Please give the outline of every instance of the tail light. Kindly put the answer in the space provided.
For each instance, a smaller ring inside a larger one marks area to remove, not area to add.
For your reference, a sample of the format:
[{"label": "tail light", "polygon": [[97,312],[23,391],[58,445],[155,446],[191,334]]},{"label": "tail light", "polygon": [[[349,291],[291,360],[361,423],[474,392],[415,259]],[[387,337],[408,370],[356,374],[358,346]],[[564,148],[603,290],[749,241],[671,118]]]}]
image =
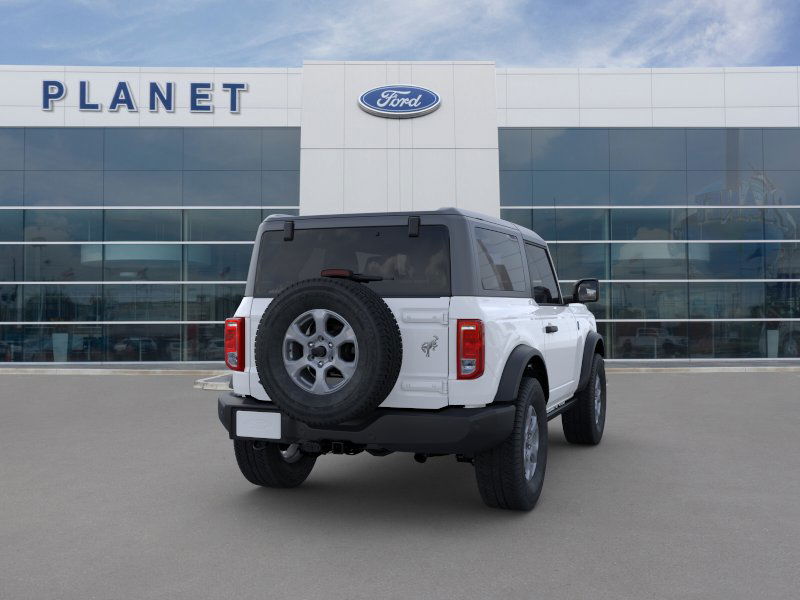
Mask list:
[{"label": "tail light", "polygon": [[480,377],[484,371],[484,361],[485,349],[483,324],[481,320],[465,319],[458,319],[457,324],[457,379],[474,379]]},{"label": "tail light", "polygon": [[230,369],[236,371],[243,371],[245,366],[245,319],[241,317],[237,318],[230,318],[225,321],[224,344],[225,360],[226,366]]}]

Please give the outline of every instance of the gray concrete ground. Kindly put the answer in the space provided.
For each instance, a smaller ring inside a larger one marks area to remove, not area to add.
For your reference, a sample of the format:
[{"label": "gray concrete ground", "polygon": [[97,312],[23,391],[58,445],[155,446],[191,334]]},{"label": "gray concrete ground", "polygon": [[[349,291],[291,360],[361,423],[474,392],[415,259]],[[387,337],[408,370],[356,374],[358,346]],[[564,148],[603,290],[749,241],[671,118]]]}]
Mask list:
[{"label": "gray concrete ground", "polygon": [[737,598],[797,598],[800,555],[800,373],[611,374],[610,403],[605,439],[596,449],[567,446],[558,419],[550,423],[551,449],[543,496],[532,514],[508,513],[483,507],[469,466],[444,457],[419,466],[408,455],[323,457],[303,488],[281,491],[254,488],[239,475],[229,440],[216,418],[215,393],[192,390],[193,376],[0,375],[0,599],[357,598]]}]

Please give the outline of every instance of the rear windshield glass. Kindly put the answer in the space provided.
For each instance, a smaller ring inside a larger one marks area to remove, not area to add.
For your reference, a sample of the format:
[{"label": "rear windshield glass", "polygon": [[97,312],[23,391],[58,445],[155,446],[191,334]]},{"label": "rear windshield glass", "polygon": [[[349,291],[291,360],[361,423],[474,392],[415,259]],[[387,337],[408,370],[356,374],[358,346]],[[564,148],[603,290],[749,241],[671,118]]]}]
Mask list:
[{"label": "rear windshield glass", "polygon": [[284,241],[283,230],[265,232],[261,240],[254,292],[257,297],[274,297],[284,286],[300,280],[319,277],[322,269],[346,269],[365,275],[381,276],[384,280],[364,283],[383,297],[450,296],[450,265],[449,238],[447,228],[441,225],[425,225],[420,227],[418,237],[409,237],[407,226],[361,227],[321,229],[295,229],[293,241]]}]

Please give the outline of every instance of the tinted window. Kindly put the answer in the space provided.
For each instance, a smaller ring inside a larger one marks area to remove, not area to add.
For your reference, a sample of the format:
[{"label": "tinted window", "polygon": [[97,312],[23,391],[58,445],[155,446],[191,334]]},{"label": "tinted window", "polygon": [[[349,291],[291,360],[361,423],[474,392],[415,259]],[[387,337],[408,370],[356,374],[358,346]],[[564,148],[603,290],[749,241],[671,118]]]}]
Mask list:
[{"label": "tinted window", "polygon": [[102,280],[102,246],[94,244],[34,245],[25,245],[25,279],[33,281],[97,281]]},{"label": "tinted window", "polygon": [[104,320],[181,320],[181,285],[145,285],[103,285],[104,301]]},{"label": "tinted window", "polygon": [[0,128],[0,170],[6,170],[23,169],[24,161],[24,128]]},{"label": "tinted window", "polygon": [[23,205],[23,187],[24,171],[0,171],[0,205],[11,206],[19,206]]},{"label": "tinted window", "polygon": [[23,327],[17,341],[22,349],[21,360],[35,362],[73,362],[100,361],[104,360],[103,343],[103,328],[98,325],[71,325],[61,324],[57,326],[37,325]]},{"label": "tinted window", "polygon": [[183,168],[190,170],[261,170],[261,133],[259,129],[251,128],[185,128],[183,132],[184,138],[184,155]]},{"label": "tinted window", "polygon": [[711,240],[730,239],[743,240],[762,239],[764,235],[763,210],[759,208],[727,208],[723,209],[688,209],[688,238],[695,240]]},{"label": "tinted window", "polygon": [[21,286],[24,290],[23,316],[25,321],[95,321],[100,320],[101,310],[101,297],[100,286],[94,285],[28,285]]},{"label": "tinted window", "polygon": [[608,279],[609,262],[608,258],[609,244],[570,244],[559,244],[555,247],[551,245],[551,254],[557,257],[557,270],[560,277],[564,280],[576,280],[587,278]]},{"label": "tinted window", "polygon": [[612,244],[611,253],[612,279],[685,279],[687,270],[686,263],[686,244],[670,243],[657,243],[628,243]]},{"label": "tinted window", "polygon": [[0,281],[16,281],[23,280],[23,246],[7,246],[3,247],[0,253]]},{"label": "tinted window", "polygon": [[788,129],[772,129],[768,128],[763,130],[764,160],[766,169],[793,170],[800,170],[800,129],[796,128]]},{"label": "tinted window", "polygon": [[547,304],[560,303],[561,299],[560,289],[555,279],[547,252],[544,248],[525,243],[525,248],[530,276],[531,282],[532,296],[537,303],[542,304]]},{"label": "tinted window", "polygon": [[261,221],[261,210],[184,210],[185,220],[184,240],[192,241],[253,241]]},{"label": "tinted window", "polygon": [[191,281],[223,281],[227,280],[238,281],[246,281],[253,244],[224,245],[200,244],[185,246],[185,279]]},{"label": "tinted window", "polygon": [[233,315],[238,307],[244,294],[244,285],[236,284],[219,285],[209,284],[194,284],[185,286],[185,319],[192,321],[221,321]]},{"label": "tinted window", "polygon": [[632,282],[630,283],[613,283],[612,288],[612,318],[619,319],[652,319],[656,318],[673,319],[687,319],[687,286],[686,282],[676,283],[650,283]]},{"label": "tinted window", "polygon": [[529,206],[533,205],[533,188],[532,173],[529,171],[501,171],[499,180],[500,186],[501,205],[513,205]]},{"label": "tinted window", "polygon": [[105,171],[104,176],[104,204],[110,206],[142,206],[153,205],[180,206],[182,202],[182,171]]},{"label": "tinted window", "polygon": [[522,257],[517,237],[512,235],[481,228],[475,228],[477,258],[481,285],[484,290],[505,291],[525,291],[525,281]]},{"label": "tinted window", "polygon": [[369,275],[382,276],[383,280],[365,284],[383,297],[402,296],[448,296],[450,292],[450,260],[448,231],[444,226],[429,225],[420,227],[419,237],[408,237],[408,227],[356,227],[336,229],[296,229],[293,241],[283,241],[283,231],[264,232],[261,242],[255,288],[255,296],[272,297],[284,286],[298,280],[319,277],[322,270],[328,268],[342,268]]},{"label": "tinted window", "polygon": [[143,325],[135,324],[133,325],[110,325],[105,328],[106,336],[106,360],[113,361],[173,361],[180,360],[181,340],[181,325],[155,325],[149,324]]},{"label": "tinted window", "polygon": [[[0,287],[0,321],[16,321],[21,320],[21,313],[22,291],[24,286],[5,285]],[[0,361],[4,360],[0,354]]]},{"label": "tinted window", "polygon": [[686,239],[686,209],[616,209],[611,211],[611,238],[617,240],[659,240]]},{"label": "tinted window", "polygon": [[269,206],[297,205],[299,197],[299,171],[264,171],[262,174],[262,182],[261,186],[262,194],[262,206]]},{"label": "tinted window", "polygon": [[176,241],[181,239],[181,212],[177,210],[105,210],[104,240],[113,241]]},{"label": "tinted window", "polygon": [[103,129],[77,127],[75,128],[27,128],[25,146],[25,168],[32,170],[99,170],[103,168]]},{"label": "tinted window", "polygon": [[531,129],[499,129],[499,160],[500,170],[531,170],[532,134]]},{"label": "tinted window", "polygon": [[262,160],[261,169],[266,170],[299,170],[300,154],[300,128],[264,128],[262,132]]},{"label": "tinted window", "polygon": [[24,204],[29,205],[98,205],[102,204],[103,171],[25,171]]},{"label": "tinted window", "polygon": [[178,170],[182,168],[182,154],[183,130],[176,128],[106,128],[105,133],[105,168],[111,170]]},{"label": "tinted window", "polygon": [[0,241],[22,241],[23,211],[19,210],[4,210],[0,212]]},{"label": "tinted window", "polygon": [[[230,205],[234,206],[249,205],[259,206],[261,202],[261,171],[183,171],[183,204],[187,206],[202,205]],[[297,204],[296,194],[292,202],[286,201],[286,204]]]},{"label": "tinted window", "polygon": [[682,170],[686,168],[685,134],[683,129],[611,129],[610,136],[611,169],[630,170]]},{"label": "tinted window", "polygon": [[537,233],[541,237],[545,240],[556,240],[556,230],[555,225],[556,213],[555,209],[501,209],[501,218],[518,224]]},{"label": "tinted window", "polygon": [[765,244],[759,243],[738,244],[732,243],[695,243],[688,244],[689,276],[696,279],[709,279],[720,278],[743,279],[764,278]]},{"label": "tinted window", "polygon": [[24,240],[29,241],[98,241],[102,239],[102,211],[98,210],[27,210],[25,216]]},{"label": "tinted window", "polygon": [[682,171],[612,171],[611,176],[611,204],[619,205],[686,204],[686,174]]},{"label": "tinted window", "polygon": [[181,247],[177,245],[147,244],[114,244],[104,246],[104,279],[117,281],[126,280],[178,281],[180,277],[181,257]]},{"label": "tinted window", "polygon": [[607,129],[538,129],[533,131],[533,170],[604,170],[609,168],[609,135]]},{"label": "tinted window", "polygon": [[731,129],[690,129],[686,130],[687,150],[687,163],[686,168],[690,170],[746,170],[763,168],[762,145],[762,133],[760,129]]},{"label": "tinted window", "polygon": [[556,212],[556,239],[560,241],[565,240],[579,240],[583,241],[608,239],[608,211],[604,209],[587,209],[585,210],[560,210]]},{"label": "tinted window", "polygon": [[688,357],[688,331],[686,322],[668,322],[648,321],[629,323],[614,323],[612,329],[612,340],[615,358],[640,359],[644,358],[657,359],[684,358]]},{"label": "tinted window", "polygon": [[538,171],[533,174],[533,195],[535,205],[549,206],[576,205],[608,205],[610,201],[609,171]]},{"label": "tinted window", "polygon": [[691,318],[759,318],[764,316],[764,283],[725,282],[721,283],[691,282],[689,286],[689,309]]}]

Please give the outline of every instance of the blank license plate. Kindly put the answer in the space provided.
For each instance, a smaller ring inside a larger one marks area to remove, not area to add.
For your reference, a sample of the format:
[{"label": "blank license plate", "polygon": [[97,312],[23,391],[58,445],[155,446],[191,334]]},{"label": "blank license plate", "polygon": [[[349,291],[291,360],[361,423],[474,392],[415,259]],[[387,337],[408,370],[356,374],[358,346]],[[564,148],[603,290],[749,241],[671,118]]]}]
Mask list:
[{"label": "blank license plate", "polygon": [[238,410],[236,413],[236,436],[240,437],[266,439],[281,439],[281,414],[276,412],[252,411]]}]

